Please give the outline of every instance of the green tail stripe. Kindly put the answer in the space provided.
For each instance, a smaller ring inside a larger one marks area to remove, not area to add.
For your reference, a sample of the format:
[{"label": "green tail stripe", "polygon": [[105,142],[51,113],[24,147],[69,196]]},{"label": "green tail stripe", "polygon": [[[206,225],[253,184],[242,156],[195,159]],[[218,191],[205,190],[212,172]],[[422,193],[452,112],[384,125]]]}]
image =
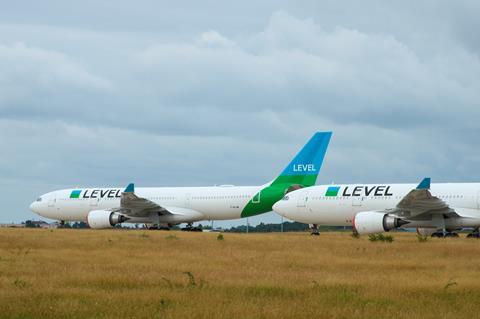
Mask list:
[{"label": "green tail stripe", "polygon": [[292,185],[288,184],[279,184],[274,186],[269,186],[263,189],[252,198],[244,208],[241,214],[241,217],[248,217],[268,212],[272,210],[272,206],[284,196],[286,191]]},{"label": "green tail stripe", "polygon": [[304,175],[289,176],[281,175],[269,186],[265,187],[250,200],[241,213],[241,217],[248,217],[272,211],[272,206],[278,201],[282,199],[291,186],[297,186],[306,187],[315,185],[317,175]]}]

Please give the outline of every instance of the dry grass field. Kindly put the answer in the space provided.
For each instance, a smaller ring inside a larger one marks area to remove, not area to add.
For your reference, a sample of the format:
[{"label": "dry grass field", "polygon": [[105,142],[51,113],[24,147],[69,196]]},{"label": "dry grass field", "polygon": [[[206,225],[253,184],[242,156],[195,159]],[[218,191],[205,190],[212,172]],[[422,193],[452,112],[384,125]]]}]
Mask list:
[{"label": "dry grass field", "polygon": [[0,229],[0,318],[11,318],[234,318],[478,318],[480,311],[480,240],[463,238],[431,239],[424,243],[418,242],[414,234],[394,234],[394,243],[369,242],[367,237],[356,239],[345,233],[324,233],[315,239],[304,233],[280,234],[224,234],[224,241],[217,240],[217,233],[199,233],[107,230],[103,231],[77,230]]}]

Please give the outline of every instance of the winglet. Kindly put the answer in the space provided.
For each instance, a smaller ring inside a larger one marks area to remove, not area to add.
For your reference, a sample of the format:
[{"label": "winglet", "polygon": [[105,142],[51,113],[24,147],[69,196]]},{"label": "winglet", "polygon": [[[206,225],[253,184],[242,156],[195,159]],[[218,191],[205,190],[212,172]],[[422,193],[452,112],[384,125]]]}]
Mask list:
[{"label": "winglet", "polygon": [[418,190],[426,189],[430,189],[431,178],[427,177],[423,179],[417,187]]},{"label": "winglet", "polygon": [[134,193],[134,183],[130,183],[125,189],[124,192],[127,193]]}]

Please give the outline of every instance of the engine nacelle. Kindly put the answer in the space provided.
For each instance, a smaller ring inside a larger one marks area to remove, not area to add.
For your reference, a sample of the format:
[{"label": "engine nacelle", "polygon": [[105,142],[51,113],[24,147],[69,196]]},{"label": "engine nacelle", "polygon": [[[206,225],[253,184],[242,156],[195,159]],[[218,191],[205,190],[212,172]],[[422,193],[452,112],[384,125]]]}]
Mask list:
[{"label": "engine nacelle", "polygon": [[356,214],[353,220],[353,226],[358,234],[371,234],[378,233],[387,232],[392,229],[397,228],[403,225],[408,223],[408,222],[396,217],[390,216],[388,214],[376,212],[368,211],[366,212],[360,212]]},{"label": "engine nacelle", "polygon": [[105,210],[94,210],[89,213],[87,217],[87,221],[90,227],[97,229],[106,228],[110,228],[114,226],[119,223],[123,223],[129,219],[123,215],[113,212]]}]

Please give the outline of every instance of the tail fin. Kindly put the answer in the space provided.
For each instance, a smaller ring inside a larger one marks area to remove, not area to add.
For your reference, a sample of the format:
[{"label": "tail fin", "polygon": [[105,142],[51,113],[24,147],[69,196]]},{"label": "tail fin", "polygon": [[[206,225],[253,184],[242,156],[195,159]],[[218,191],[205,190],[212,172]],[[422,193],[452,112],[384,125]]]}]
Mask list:
[{"label": "tail fin", "polygon": [[306,187],[314,185],[321,168],[332,133],[333,132],[317,132],[308,142],[283,171],[271,184],[267,185],[257,193],[246,205],[242,210],[241,217],[247,217],[256,215],[271,211],[274,203],[281,199],[292,186],[301,186]]},{"label": "tail fin", "polygon": [[271,184],[273,186],[279,184],[298,184],[306,187],[315,185],[317,177],[320,172],[321,168],[326,152],[332,133],[333,132],[316,132],[313,136],[283,171]]}]

